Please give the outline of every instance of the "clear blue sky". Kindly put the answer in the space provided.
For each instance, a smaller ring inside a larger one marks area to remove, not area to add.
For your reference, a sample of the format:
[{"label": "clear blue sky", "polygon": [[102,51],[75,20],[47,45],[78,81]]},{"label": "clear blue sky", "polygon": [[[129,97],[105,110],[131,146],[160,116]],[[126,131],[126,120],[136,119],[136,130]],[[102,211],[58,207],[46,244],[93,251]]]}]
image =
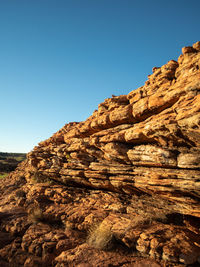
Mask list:
[{"label": "clear blue sky", "polygon": [[72,121],[81,121],[86,119],[104,99],[116,95],[125,94],[143,85],[154,66],[161,66],[171,59],[177,59],[181,52],[181,48],[192,44],[200,39],[200,0],[170,0],[166,1],[158,0],[11,0],[0,0],[0,119],[0,151],[15,152],[28,152],[39,142],[49,137],[66,123]]}]

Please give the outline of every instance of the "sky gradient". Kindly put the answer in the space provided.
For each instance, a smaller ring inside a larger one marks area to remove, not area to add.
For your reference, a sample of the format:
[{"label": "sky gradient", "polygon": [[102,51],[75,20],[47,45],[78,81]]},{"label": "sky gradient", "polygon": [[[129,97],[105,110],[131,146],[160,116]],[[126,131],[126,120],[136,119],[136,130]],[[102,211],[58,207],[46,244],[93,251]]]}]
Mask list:
[{"label": "sky gradient", "polygon": [[115,95],[126,94],[144,84],[147,79],[147,75],[151,74],[153,66],[161,66],[172,59],[176,60],[181,53],[181,47],[191,45],[200,39],[200,21],[199,16],[200,0],[175,0],[171,1],[153,0],[61,0],[0,0],[0,119],[0,151],[7,152],[29,152],[39,142],[48,138],[68,122],[86,120],[104,99]]}]

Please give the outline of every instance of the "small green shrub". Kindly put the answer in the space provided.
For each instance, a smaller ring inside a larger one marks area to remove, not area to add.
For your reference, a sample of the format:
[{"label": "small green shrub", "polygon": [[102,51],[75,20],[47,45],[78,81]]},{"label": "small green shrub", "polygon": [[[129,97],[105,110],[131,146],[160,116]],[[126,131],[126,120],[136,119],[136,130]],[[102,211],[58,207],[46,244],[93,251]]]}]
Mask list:
[{"label": "small green shrub", "polygon": [[35,172],[31,178],[33,183],[47,183],[52,184],[53,182],[49,177],[45,176],[41,173],[37,172]]},{"label": "small green shrub", "polygon": [[66,159],[69,159],[67,160],[71,159],[70,153],[68,153],[65,155]]}]

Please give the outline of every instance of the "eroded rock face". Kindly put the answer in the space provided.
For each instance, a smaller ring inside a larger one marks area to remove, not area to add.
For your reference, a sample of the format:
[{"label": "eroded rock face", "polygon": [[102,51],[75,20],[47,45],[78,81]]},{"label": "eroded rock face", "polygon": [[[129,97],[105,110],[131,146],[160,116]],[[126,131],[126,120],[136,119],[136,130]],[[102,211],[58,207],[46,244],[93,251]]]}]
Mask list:
[{"label": "eroded rock face", "polygon": [[[102,102],[96,111],[84,122],[67,124],[50,138],[42,142],[29,153],[26,160],[5,181],[1,181],[0,218],[1,218],[0,257],[5,266],[12,266],[16,261],[19,266],[134,266],[175,266],[193,264],[200,261],[200,234],[199,230],[200,220],[200,80],[200,41],[191,47],[185,47],[177,62],[172,60],[160,68],[154,68],[145,85],[131,92],[127,95],[115,96]],[[151,259],[140,258],[148,255]]]},{"label": "eroded rock face", "polygon": [[42,142],[29,154],[28,159],[26,179],[32,178],[35,172],[66,184],[76,184],[88,187],[126,192],[128,187],[130,192],[137,190],[153,193],[157,193],[171,199],[178,198],[183,202],[183,192],[186,196],[183,213],[198,216],[199,204],[198,198],[200,194],[199,170],[200,162],[200,132],[199,128],[200,122],[200,56],[199,41],[191,47],[183,47],[183,54],[179,57],[178,62],[172,60],[160,68],[154,68],[153,73],[143,87],[132,91],[128,95],[116,96],[105,100],[93,114],[85,122],[68,124],[46,141]]}]

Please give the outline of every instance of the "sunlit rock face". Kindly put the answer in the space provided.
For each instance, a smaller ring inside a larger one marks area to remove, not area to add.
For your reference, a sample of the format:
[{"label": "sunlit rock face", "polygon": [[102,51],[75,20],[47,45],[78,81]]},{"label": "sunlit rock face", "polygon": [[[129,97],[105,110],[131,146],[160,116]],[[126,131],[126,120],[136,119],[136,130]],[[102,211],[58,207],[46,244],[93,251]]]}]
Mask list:
[{"label": "sunlit rock face", "polygon": [[38,172],[46,177],[52,178],[66,185],[81,185],[90,188],[106,189],[112,191],[131,193],[138,190],[152,194],[157,194],[172,199],[178,200],[185,203],[180,207],[185,214],[200,216],[199,209],[200,184],[199,180],[200,170],[200,69],[200,46],[198,41],[193,47],[186,47],[182,49],[183,54],[179,57],[178,62],[171,60],[165,65],[159,68],[153,68],[153,72],[144,86],[132,91],[128,95],[114,96],[99,104],[98,109],[84,122],[67,124],[49,139],[41,143],[29,154],[26,175],[27,179],[33,176],[34,172]]},{"label": "sunlit rock face", "polygon": [[[16,261],[19,266],[79,266],[156,266],[175,266],[192,264],[200,262],[200,234],[199,230],[200,220],[200,41],[189,47],[184,47],[178,61],[171,60],[162,67],[155,67],[144,86],[132,91],[128,95],[114,96],[99,104],[98,109],[84,122],[75,122],[67,124],[50,138],[42,142],[29,153],[26,160],[5,180],[1,181],[0,217],[1,221],[0,250],[0,261],[3,266],[12,266]],[[142,259],[142,255],[150,257]]]}]

